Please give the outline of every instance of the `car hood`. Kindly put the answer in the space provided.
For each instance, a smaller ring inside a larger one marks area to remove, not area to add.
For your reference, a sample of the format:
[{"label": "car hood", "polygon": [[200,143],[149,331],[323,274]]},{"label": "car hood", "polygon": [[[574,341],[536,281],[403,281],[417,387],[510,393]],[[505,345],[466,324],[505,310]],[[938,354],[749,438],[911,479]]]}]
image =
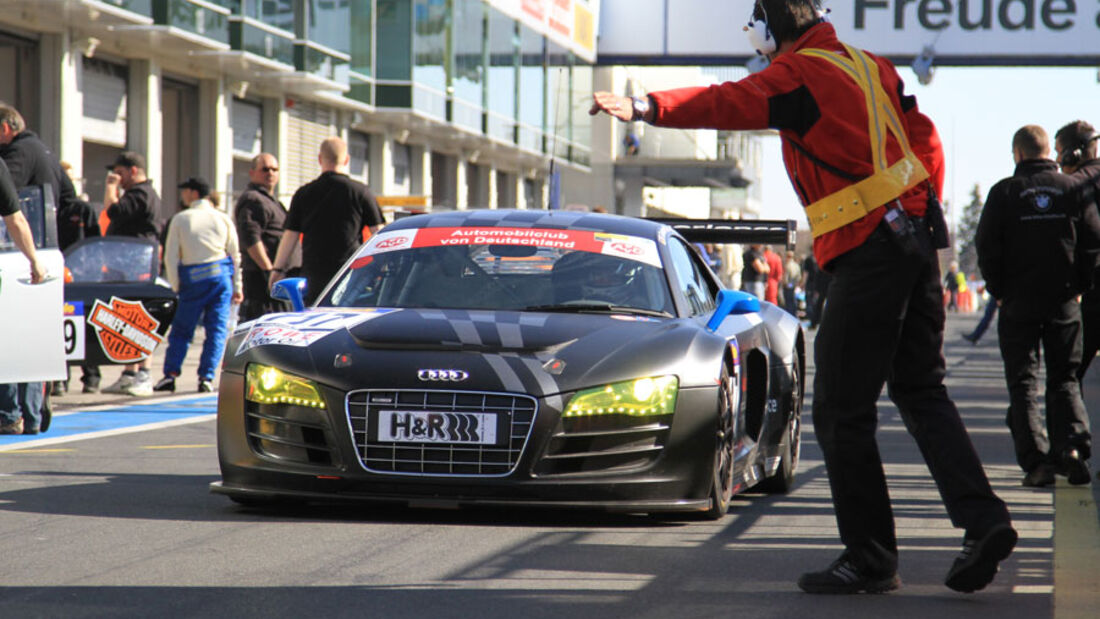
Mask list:
[{"label": "car hood", "polygon": [[535,354],[555,351],[586,337],[601,334],[599,338],[637,337],[640,332],[652,332],[661,322],[657,320],[622,314],[566,314],[452,310],[403,310],[386,314],[348,328],[350,334],[359,346],[368,349],[457,351],[495,353],[518,353]]},{"label": "car hood", "polygon": [[699,326],[687,319],[667,319],[628,315],[415,309],[363,312],[360,318],[333,322],[328,334],[302,345],[270,345],[286,343],[273,341],[258,345],[242,357],[255,333],[263,333],[272,323],[263,319],[238,332],[230,346],[238,352],[230,365],[250,360],[278,365],[340,389],[370,388],[375,385],[401,389],[426,388],[419,375],[421,369],[459,369],[471,376],[460,388],[490,391],[520,391],[543,395],[633,378],[673,373],[690,382],[696,378],[690,360],[701,356],[687,353],[709,338]]}]

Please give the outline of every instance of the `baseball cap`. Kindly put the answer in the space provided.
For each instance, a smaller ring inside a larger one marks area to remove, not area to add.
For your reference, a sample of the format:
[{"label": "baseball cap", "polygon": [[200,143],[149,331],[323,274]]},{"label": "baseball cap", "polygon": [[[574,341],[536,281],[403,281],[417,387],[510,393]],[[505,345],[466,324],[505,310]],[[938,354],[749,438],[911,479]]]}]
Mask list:
[{"label": "baseball cap", "polygon": [[189,177],[178,185],[179,188],[186,188],[196,190],[200,195],[200,197],[206,197],[210,194],[211,190],[209,183],[200,177]]},{"label": "baseball cap", "polygon": [[125,168],[136,167],[142,170],[146,170],[146,162],[144,157],[139,153],[132,151],[123,151],[118,155],[113,163],[107,166],[107,170],[112,170],[116,167],[123,167]]}]

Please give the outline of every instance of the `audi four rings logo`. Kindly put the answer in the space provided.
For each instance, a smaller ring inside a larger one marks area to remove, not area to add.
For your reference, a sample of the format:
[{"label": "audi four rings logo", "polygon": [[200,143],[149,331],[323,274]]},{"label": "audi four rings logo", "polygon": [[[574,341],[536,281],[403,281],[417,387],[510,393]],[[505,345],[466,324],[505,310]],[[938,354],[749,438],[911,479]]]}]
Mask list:
[{"label": "audi four rings logo", "polygon": [[422,369],[418,371],[418,379],[422,381],[433,381],[458,382],[466,380],[470,375],[466,372],[461,370],[447,369]]}]

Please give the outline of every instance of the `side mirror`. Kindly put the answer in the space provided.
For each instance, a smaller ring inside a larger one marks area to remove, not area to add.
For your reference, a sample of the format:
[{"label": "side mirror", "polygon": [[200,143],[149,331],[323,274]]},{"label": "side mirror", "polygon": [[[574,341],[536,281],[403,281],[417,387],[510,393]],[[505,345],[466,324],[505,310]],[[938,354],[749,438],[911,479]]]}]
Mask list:
[{"label": "side mirror", "polygon": [[307,288],[307,283],[305,278],[289,278],[281,280],[275,284],[271,292],[271,298],[290,302],[292,306],[292,310],[296,312],[304,310],[305,306],[304,302],[304,298]]},{"label": "side mirror", "polygon": [[742,314],[760,312],[760,301],[754,296],[746,292],[724,289],[717,294],[717,306],[707,323],[706,327],[710,331],[715,331],[725,318],[732,314]]}]

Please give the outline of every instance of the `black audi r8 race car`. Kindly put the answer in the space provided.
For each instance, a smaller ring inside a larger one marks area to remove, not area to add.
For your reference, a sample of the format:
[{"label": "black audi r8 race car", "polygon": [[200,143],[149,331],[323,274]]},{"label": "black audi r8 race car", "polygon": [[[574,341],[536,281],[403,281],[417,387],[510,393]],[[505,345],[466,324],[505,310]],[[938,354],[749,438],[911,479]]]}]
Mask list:
[{"label": "black audi r8 race car", "polygon": [[268,315],[237,327],[227,347],[218,400],[218,452],[223,479],[210,488],[243,504],[361,500],[437,506],[494,505],[586,508],[633,512],[697,512],[721,518],[734,494],[749,488],[782,493],[791,487],[799,457],[805,350],[801,323],[781,309],[742,292],[725,290],[689,240],[728,242],[789,242],[794,222],[661,222],[610,215],[563,211],[473,210],[414,216],[395,221],[369,240],[326,287],[313,308],[301,309],[302,279],[277,284],[300,311]]}]

